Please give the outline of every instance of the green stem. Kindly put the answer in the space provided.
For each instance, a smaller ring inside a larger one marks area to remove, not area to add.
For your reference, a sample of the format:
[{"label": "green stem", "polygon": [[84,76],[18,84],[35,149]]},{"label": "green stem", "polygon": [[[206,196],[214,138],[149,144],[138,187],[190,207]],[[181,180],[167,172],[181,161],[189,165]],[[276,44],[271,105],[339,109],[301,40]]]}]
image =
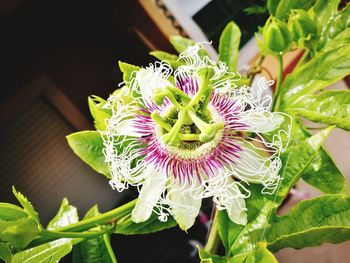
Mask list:
[{"label": "green stem", "polygon": [[[56,232],[82,232],[90,229],[95,227],[99,225],[103,225],[113,220],[117,220],[125,216],[130,213],[132,209],[135,205],[137,199],[130,202],[112,210],[92,218],[86,219],[73,224],[55,229]],[[57,239],[60,237],[52,237],[42,236],[33,240],[28,246],[28,248],[34,247]]]},{"label": "green stem", "polygon": [[106,224],[110,221],[115,219],[119,219],[125,216],[130,213],[134,206],[135,206],[137,199],[135,199],[123,205],[112,210],[92,218],[86,219],[76,223],[63,227],[56,229],[58,231],[74,231],[72,232],[81,231],[85,231],[89,229],[98,225]]},{"label": "green stem", "polygon": [[277,110],[279,105],[281,88],[280,87],[282,82],[283,72],[283,58],[282,54],[278,54],[277,56],[278,64],[278,74],[276,87],[273,102],[272,111],[276,111]]},{"label": "green stem", "polygon": [[306,61],[308,58],[310,53],[309,50],[305,50],[305,51],[295,67],[296,68],[303,65]]},{"label": "green stem", "polygon": [[220,239],[218,233],[217,219],[218,215],[217,211],[215,208],[214,215],[212,225],[210,230],[207,242],[204,248],[205,251],[212,254],[215,254],[220,242]]},{"label": "green stem", "polygon": [[40,233],[40,235],[44,237],[59,238],[88,238],[86,239],[96,238],[107,233],[110,233],[114,228],[114,226],[111,226],[99,231],[87,232],[62,232],[53,230],[49,230],[43,229]]},{"label": "green stem", "polygon": [[117,259],[116,258],[110,242],[110,236],[108,234],[104,234],[106,235],[103,235],[103,238],[108,252],[113,263],[117,263]]}]

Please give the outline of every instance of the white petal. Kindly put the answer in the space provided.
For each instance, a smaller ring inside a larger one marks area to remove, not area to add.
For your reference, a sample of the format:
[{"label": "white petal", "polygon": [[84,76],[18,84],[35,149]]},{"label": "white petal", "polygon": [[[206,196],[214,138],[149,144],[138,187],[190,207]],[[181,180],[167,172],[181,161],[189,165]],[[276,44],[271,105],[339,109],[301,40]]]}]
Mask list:
[{"label": "white petal", "polygon": [[136,223],[145,222],[151,215],[154,207],[157,203],[162,193],[165,189],[167,178],[151,166],[148,166],[145,171],[146,175],[145,176],[145,181],[140,192],[138,199],[136,203],[135,207],[132,212],[132,220]]},{"label": "white petal", "polygon": [[[234,181],[229,175],[225,179],[225,183],[220,187],[221,189],[215,195],[213,199],[217,205],[217,208],[220,210],[226,209],[230,220],[238,224],[244,225],[247,223],[247,219],[246,208],[244,198],[249,196],[250,193],[242,187],[247,193],[243,194],[242,193],[239,187],[238,188],[239,183]],[[225,176],[227,175],[222,175]]]},{"label": "white petal", "polygon": [[166,63],[159,62],[154,64],[152,64],[148,67],[140,70],[136,74],[136,82],[138,86],[137,88],[142,97],[143,102],[150,105],[152,103],[152,99],[155,89],[161,89],[172,84],[167,80],[172,71],[171,67]]},{"label": "white petal", "polygon": [[278,113],[273,113],[265,111],[261,111],[263,112],[251,112],[242,116],[242,122],[249,126],[249,130],[259,133],[264,133],[269,132],[275,130],[281,126],[281,125],[284,121],[284,117],[282,114]]},{"label": "white petal", "polygon": [[231,204],[227,210],[228,215],[231,220],[232,221],[238,224],[245,225],[247,224],[247,218],[245,201],[243,197],[243,195],[235,195],[240,191],[237,185],[235,184],[231,184],[231,187],[236,189],[235,190],[231,189],[231,190],[235,196],[236,197],[232,198]]},{"label": "white petal", "polygon": [[198,182],[193,185],[189,186],[185,184],[182,185],[178,183],[173,184],[169,188],[169,195],[168,197],[170,201],[172,208],[173,215],[175,219],[179,225],[181,229],[186,231],[188,229],[193,225],[198,214],[201,206],[202,199],[199,197],[195,197],[193,192],[194,188],[197,191],[200,186]]},{"label": "white petal", "polygon": [[240,152],[240,157],[236,164],[233,166],[234,170],[237,174],[237,177],[242,180],[252,183],[260,183],[269,179],[270,175],[269,163],[270,161],[269,157],[263,157],[258,154],[253,149],[243,148],[242,152]]}]

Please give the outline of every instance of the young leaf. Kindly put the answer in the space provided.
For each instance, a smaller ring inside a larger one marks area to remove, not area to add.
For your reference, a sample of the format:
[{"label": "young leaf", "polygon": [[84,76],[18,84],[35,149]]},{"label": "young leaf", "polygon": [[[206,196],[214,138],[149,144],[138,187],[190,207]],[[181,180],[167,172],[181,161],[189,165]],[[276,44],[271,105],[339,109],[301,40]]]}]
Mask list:
[{"label": "young leaf", "polygon": [[238,53],[240,41],[241,33],[239,28],[232,20],[231,22],[227,24],[220,37],[219,48],[219,60],[225,63],[228,68],[229,72],[236,72],[237,66]]},{"label": "young leaf", "polygon": [[302,179],[307,183],[313,186],[318,189],[324,193],[329,194],[343,193],[344,194],[349,192],[347,180],[346,179],[334,162],[332,158],[323,146],[311,162],[302,173]]},{"label": "young leaf", "polygon": [[310,11],[311,15],[313,16],[317,23],[319,28],[319,32],[321,32],[323,27],[328,23],[332,15],[333,14],[338,11],[338,6],[340,2],[340,0],[326,0],[328,1],[320,0],[316,0],[314,5],[313,6]]},{"label": "young leaf", "polygon": [[26,247],[31,241],[39,235],[40,230],[36,220],[32,216],[28,216],[20,219],[8,221],[0,220],[0,241],[7,242],[13,246],[18,249],[22,249]]},{"label": "young leaf", "polygon": [[60,206],[59,210],[55,216],[49,223],[47,227],[48,230],[53,230],[57,228],[63,227],[77,222],[79,221],[77,210],[77,208],[71,205],[70,206],[67,198],[63,198]]},{"label": "young leaf", "polygon": [[106,129],[106,119],[108,119],[111,117],[112,113],[110,109],[106,109],[102,107],[106,104],[106,101],[103,99],[97,96],[91,96],[89,97],[88,98],[88,103],[90,111],[91,114],[94,120],[95,128],[98,130],[102,130],[102,131]]},{"label": "young leaf", "polygon": [[68,142],[70,146],[73,150],[79,157],[96,171],[104,175],[108,178],[111,178],[110,171],[109,167],[107,163],[105,163],[105,157],[103,153],[103,141],[101,135],[96,131],[84,131],[71,134],[66,137]]},{"label": "young leaf", "polygon": [[334,126],[330,126],[302,142],[299,142],[297,145],[292,142],[292,146],[288,148],[286,152],[282,154],[281,158],[282,162],[282,167],[284,167],[282,171],[282,177],[283,179],[280,183],[275,201],[280,204],[287,195],[292,187],[293,187],[300,177],[302,173],[309,163],[314,159],[322,145],[324,141],[330,133],[334,128]]},{"label": "young leaf", "polygon": [[276,251],[285,247],[292,247],[298,249],[306,247],[317,246],[326,243],[339,243],[350,239],[350,196],[337,194],[339,195],[326,195],[312,199],[300,202],[289,214],[281,217],[276,216],[272,219],[271,226],[267,234],[268,246],[272,251]]},{"label": "young leaf", "polygon": [[157,232],[166,229],[171,228],[177,225],[176,221],[172,218],[174,217],[169,217],[167,221],[163,222],[159,221],[158,216],[154,212],[147,221],[140,223],[134,223],[131,219],[131,215],[128,215],[123,218],[119,220],[118,220],[115,232],[117,234],[131,235],[138,234],[145,234]]},{"label": "young leaf", "polygon": [[[273,211],[280,205],[289,192],[290,190],[300,177],[302,172],[312,160],[319,150],[324,140],[334,127],[330,127],[303,141],[299,141],[296,146],[294,142],[281,156],[283,170],[282,168],[281,175],[282,179],[276,193],[272,196],[268,195],[262,195],[258,188],[261,186],[249,186],[252,194],[246,201],[248,212],[248,224],[245,226],[240,228],[239,232],[232,243],[230,251],[230,255],[235,255],[241,253],[246,253],[252,251],[255,247],[256,242],[265,240],[266,230],[269,228],[268,219]],[[250,207],[255,207],[255,209],[250,209]]]},{"label": "young leaf", "polygon": [[299,114],[310,120],[317,122],[322,123],[333,125],[346,130],[350,130],[350,116],[348,110],[350,107],[350,90],[328,90],[316,95],[305,97],[304,100],[295,103],[290,111],[294,114]]},{"label": "young leaf", "polygon": [[123,62],[119,61],[119,65],[121,72],[122,70],[123,75],[123,79],[125,83],[125,85],[129,86],[129,84],[133,81],[131,80],[135,77],[135,73],[139,70],[140,70],[140,67],[136,66]]},{"label": "young leaf", "polygon": [[32,205],[24,195],[19,192],[18,193],[13,185],[12,189],[13,193],[14,194],[16,198],[20,203],[23,207],[25,212],[28,213],[29,216],[33,217],[38,224],[39,227],[41,227],[41,226],[38,213],[37,213]]},{"label": "young leaf", "polygon": [[71,242],[61,243],[53,243],[51,242],[37,247],[20,252],[14,255],[13,259],[10,263],[50,263],[57,262],[71,251],[72,247]]},{"label": "young leaf", "polygon": [[306,10],[307,9],[312,5],[315,0],[292,0],[294,1],[286,0],[268,0],[267,2],[267,6],[269,11],[271,15],[276,17],[280,19],[286,19],[292,9],[302,9]]},{"label": "young leaf", "polygon": [[11,221],[21,219],[28,216],[28,214],[21,208],[15,205],[8,203],[0,203],[0,220],[5,221]]},{"label": "young leaf", "polygon": [[[189,47],[193,46],[197,43],[196,42],[190,39],[184,37],[178,36],[174,36],[170,37],[170,42],[179,54],[183,52]],[[208,53],[203,49],[201,49],[200,51],[199,49],[198,55],[203,58],[204,56],[210,57]]]},{"label": "young leaf", "polygon": [[[316,154],[313,160],[310,162],[302,173],[303,180],[325,193],[348,193],[348,186],[347,181],[345,177],[336,165],[325,149],[322,146]],[[312,136],[302,125],[300,122],[296,122],[293,118],[291,124],[289,121],[282,124],[282,129],[287,130],[287,125],[291,125],[290,141],[296,145],[304,141],[308,138]],[[281,137],[285,145],[288,138]],[[264,136],[271,141],[271,136]]]},{"label": "young leaf", "polygon": [[232,263],[246,263],[250,262],[259,263],[278,263],[278,262],[274,256],[266,247],[266,243],[260,242],[259,242],[253,251],[249,253],[240,254],[236,255],[227,262]]},{"label": "young leaf", "polygon": [[282,101],[279,109],[288,112],[294,109],[294,105],[320,90],[341,79],[350,74],[350,43],[342,47],[318,54],[306,64],[296,69],[290,74],[286,78],[282,86]]},{"label": "young leaf", "polygon": [[169,63],[171,67],[175,70],[176,69],[180,66],[184,64],[181,59],[177,56],[166,52],[160,51],[153,51],[149,54],[155,57],[161,61],[165,61]]},{"label": "young leaf", "polygon": [[[350,27],[341,32],[332,39],[327,40],[327,41],[323,47],[320,52],[326,52],[335,49],[339,48],[348,44],[350,44]],[[350,8],[349,9],[350,11]],[[349,15],[350,17],[350,14]]]},{"label": "young leaf", "polygon": [[318,50],[322,49],[322,51],[332,50],[330,49],[338,48],[346,43],[350,43],[349,38],[350,38],[349,33],[350,20],[348,19],[350,15],[350,4],[343,8],[340,12],[338,12],[330,18],[330,21],[327,21],[326,26],[322,30],[319,42],[318,43]]},{"label": "young leaf", "polygon": [[[92,263],[107,262],[105,263],[113,262],[107,248],[104,238],[102,237],[91,239],[87,239],[74,246],[73,251],[73,261],[78,263],[83,262],[88,263]],[[95,205],[88,211],[84,217],[86,219],[92,218],[100,214],[97,205]],[[100,229],[98,226],[96,229]]]},{"label": "young leaf", "polygon": [[[228,216],[226,210],[218,211],[217,221],[218,223],[217,225],[220,238],[222,241],[228,256],[230,255],[231,251],[230,251],[233,244],[238,237],[243,231],[245,227],[243,225],[239,225],[231,221]],[[261,185],[251,184],[249,188],[251,195],[246,201],[247,210],[248,222],[252,222],[261,212],[265,204],[270,201],[266,197],[266,196],[261,193],[262,189]]]},{"label": "young leaf", "polygon": [[0,259],[4,261],[6,263],[11,263],[12,261],[12,255],[11,251],[9,247],[6,243],[0,242]]},{"label": "young leaf", "polygon": [[210,253],[201,248],[197,245],[198,252],[201,263],[227,263],[227,260],[223,257],[216,255]]}]

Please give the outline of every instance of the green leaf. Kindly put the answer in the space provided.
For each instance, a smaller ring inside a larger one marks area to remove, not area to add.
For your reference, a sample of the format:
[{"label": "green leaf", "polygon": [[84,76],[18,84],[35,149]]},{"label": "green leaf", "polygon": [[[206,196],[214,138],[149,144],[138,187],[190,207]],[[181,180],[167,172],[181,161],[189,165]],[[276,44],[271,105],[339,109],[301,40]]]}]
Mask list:
[{"label": "green leaf", "polygon": [[330,194],[341,193],[349,193],[347,180],[336,165],[331,157],[323,146],[311,162],[302,173],[302,179],[307,183],[313,186],[318,189],[324,193]]},{"label": "green leaf", "polygon": [[0,259],[4,261],[6,263],[11,263],[12,259],[12,255],[11,251],[9,247],[6,243],[0,242]]},{"label": "green leaf", "polygon": [[274,256],[266,247],[266,243],[260,242],[259,242],[253,251],[249,253],[241,254],[236,255],[227,262],[231,263],[278,263],[278,262]]},{"label": "green leaf", "polygon": [[37,212],[35,210],[31,203],[24,195],[19,192],[18,193],[13,185],[12,189],[13,193],[17,199],[23,207],[25,212],[30,216],[33,217],[38,224],[39,227],[41,227],[39,216]]},{"label": "green leaf", "polygon": [[91,114],[94,120],[94,124],[96,129],[98,130],[102,130],[102,131],[106,129],[106,119],[109,119],[112,115],[112,113],[110,109],[103,108],[107,101],[97,96],[91,96],[89,97],[88,98],[88,103],[90,111]]},{"label": "green leaf", "polygon": [[236,72],[237,68],[238,53],[241,35],[241,32],[238,26],[232,21],[231,22],[227,24],[220,37],[219,48],[219,60],[223,62],[227,65],[229,71],[232,72]]},{"label": "green leaf", "polygon": [[318,91],[341,79],[350,74],[350,43],[342,47],[318,54],[306,64],[296,69],[290,74],[286,78],[281,87],[282,89],[282,102],[279,109],[288,112],[293,110],[295,104],[297,105],[298,103]]},{"label": "green leaf", "polygon": [[[248,219],[248,224],[245,226],[236,226],[236,230],[227,229],[225,235],[229,237],[224,239],[223,243],[229,244],[231,248],[228,256],[254,251],[257,242],[264,241],[267,229],[269,228],[268,219],[270,216],[277,208],[288,194],[290,190],[300,177],[303,171],[316,155],[325,139],[334,127],[330,127],[305,140],[299,140],[297,144],[294,143],[281,155],[282,165],[281,175],[282,179],[276,193],[273,195],[267,195],[261,194],[261,185],[251,185],[249,188],[251,192],[251,196],[246,200]],[[224,232],[219,228],[220,237],[224,235],[220,232]],[[231,224],[232,228],[235,225]]]},{"label": "green leaf", "polygon": [[[71,251],[72,247],[71,239],[64,238],[29,249],[25,250],[14,255],[12,263],[20,263],[24,262],[29,263],[45,263],[58,262],[62,257],[66,255]],[[78,222],[77,209],[73,206],[71,206],[65,197],[62,202],[58,212],[55,216],[49,223],[47,229],[51,230],[69,225]]]},{"label": "green leaf", "polygon": [[289,110],[294,114],[299,114],[310,120],[317,122],[333,125],[346,130],[350,130],[350,90],[329,90],[316,95],[305,97],[304,100],[294,104],[292,109]]},{"label": "green leaf", "polygon": [[310,12],[312,17],[313,17],[317,24],[319,29],[319,32],[321,32],[323,27],[328,23],[332,15],[336,12],[337,12],[340,0],[326,0],[328,1],[320,0],[316,0],[314,6],[311,8]]},{"label": "green leaf", "polygon": [[268,10],[266,6],[254,5],[248,7],[243,10],[247,15],[259,14],[263,14],[267,13]]},{"label": "green leaf", "polygon": [[176,69],[180,66],[184,64],[182,60],[177,56],[166,52],[160,51],[153,51],[149,54],[155,57],[161,61],[165,61],[169,63],[171,67],[175,70]]},{"label": "green leaf", "polygon": [[1,241],[10,243],[13,246],[18,249],[22,249],[26,247],[31,241],[39,235],[40,230],[36,220],[32,216],[28,216],[20,219],[15,220],[7,221],[0,220],[0,239]]},{"label": "green leaf", "polygon": [[84,131],[71,134],[66,137],[68,142],[70,146],[73,150],[75,154],[79,156],[79,157],[96,171],[104,175],[108,178],[111,179],[110,171],[109,167],[107,163],[105,163],[105,157],[103,153],[103,141],[101,135],[96,131]]},{"label": "green leaf", "polygon": [[292,146],[288,148],[286,152],[281,155],[282,165],[283,168],[282,173],[282,177],[283,179],[280,184],[275,201],[280,204],[298,180],[300,178],[301,174],[311,161],[315,158],[323,143],[330,133],[334,128],[334,126],[330,126],[309,138],[296,144],[292,142]]},{"label": "green leaf", "polygon": [[[341,32],[332,39],[327,40],[323,48],[320,52],[325,52],[330,51],[330,50],[339,48],[345,45],[350,44],[350,28],[348,28]],[[349,9],[350,11],[350,8]]]},{"label": "green leaf", "polygon": [[320,39],[318,45],[318,49],[323,51],[327,51],[336,48],[338,48],[346,43],[350,43],[350,31],[349,33],[350,27],[350,22],[349,18],[350,14],[350,6],[349,4],[339,12],[336,12],[330,19],[323,28],[321,34]]},{"label": "green leaf", "polygon": [[[196,42],[190,39],[184,37],[178,36],[173,36],[171,37],[170,38],[170,42],[178,53],[181,53],[185,51],[188,47],[193,46],[197,43]],[[204,56],[210,57],[208,53],[203,49],[202,49],[200,50],[199,50],[198,54],[201,58],[206,57]]]},{"label": "green leaf", "polygon": [[276,17],[280,19],[286,19],[292,9],[302,9],[306,10],[307,9],[312,5],[315,0],[292,0],[294,1],[286,0],[268,0],[267,2],[267,6],[269,11],[271,15]]},{"label": "green leaf", "polygon": [[121,72],[122,70],[123,75],[123,79],[125,83],[125,85],[129,86],[135,76],[135,73],[140,70],[140,67],[136,66],[123,62],[119,61],[119,65]]},{"label": "green leaf", "polygon": [[[73,251],[73,262],[78,262],[76,263],[84,262],[86,263],[113,262],[109,254],[104,238],[100,236],[100,238],[91,239],[87,239],[74,246]],[[96,204],[88,211],[84,217],[86,219],[92,218],[100,214],[100,213]],[[99,230],[100,228],[99,226],[93,230]]]},{"label": "green leaf", "polygon": [[350,196],[337,194],[339,195],[326,195],[312,199],[300,202],[289,214],[281,217],[276,216],[272,219],[271,226],[267,235],[269,247],[273,252],[285,247],[290,247],[298,249],[306,247],[318,246],[324,243],[339,243],[350,239]]},{"label": "green leaf", "polygon": [[119,220],[118,220],[115,232],[117,234],[131,235],[138,234],[145,234],[152,233],[171,228],[177,225],[176,221],[172,217],[168,217],[167,221],[163,222],[160,221],[157,214],[153,213],[150,218],[146,221],[141,223],[134,223],[131,219],[131,214],[130,214]]},{"label": "green leaf", "polygon": [[201,248],[197,245],[198,252],[201,263],[225,263],[228,261],[223,257],[216,255],[210,253]]},{"label": "green leaf", "polygon": [[71,205],[70,206],[67,198],[63,198],[60,206],[59,210],[55,216],[49,223],[47,227],[48,230],[54,230],[54,229],[62,227],[78,222],[79,220],[77,209],[77,208]]},{"label": "green leaf", "polygon": [[[219,235],[222,241],[224,246],[227,253],[227,256],[230,255],[231,248],[238,237],[244,230],[245,226],[237,224],[231,221],[228,216],[226,210],[221,210],[223,211],[218,211],[217,224]],[[269,201],[266,196],[261,193],[262,189],[261,185],[253,184],[248,187],[251,193],[250,197],[246,200],[247,214],[248,218],[248,222],[254,221],[257,216],[261,213],[263,206]]]},{"label": "green leaf", "polygon": [[0,241],[7,242],[13,246],[18,249],[22,249],[28,245],[39,234],[41,227],[39,220],[38,215],[29,201],[20,193],[16,191],[13,186],[13,192],[15,196],[22,205],[24,209],[14,205],[6,203],[0,203]]},{"label": "green leaf", "polygon": [[[348,186],[347,181],[345,177],[341,172],[327,152],[322,146],[316,154],[313,160],[310,162],[302,173],[302,179],[306,182],[315,187],[321,191],[325,193],[348,193]],[[283,123],[282,129],[287,130],[286,125],[291,125],[291,130],[290,139],[291,143],[297,144],[305,140],[312,135],[304,128],[300,122],[293,120],[291,124],[288,120],[288,122]],[[287,138],[282,138],[284,143],[286,143]],[[267,138],[271,141],[272,138]]]},{"label": "green leaf", "polygon": [[1,203],[0,201],[0,220],[3,221],[11,221],[21,219],[28,216],[28,214],[21,208],[15,205],[8,203]]},{"label": "green leaf", "polygon": [[11,263],[48,263],[59,262],[59,260],[70,252],[72,248],[71,242],[62,243],[60,244],[51,242],[37,247],[20,252],[14,255],[13,259]]}]

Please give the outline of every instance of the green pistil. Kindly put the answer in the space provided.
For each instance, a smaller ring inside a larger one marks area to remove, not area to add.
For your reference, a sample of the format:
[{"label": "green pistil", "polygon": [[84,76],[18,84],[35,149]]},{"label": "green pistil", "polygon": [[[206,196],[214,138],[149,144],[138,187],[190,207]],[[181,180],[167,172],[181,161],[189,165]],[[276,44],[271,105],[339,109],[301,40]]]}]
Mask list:
[{"label": "green pistil", "polygon": [[[178,88],[172,86],[168,86],[163,89],[156,90],[153,98],[156,104],[160,106],[164,103],[165,96],[173,105],[176,109],[178,117],[174,124],[169,115],[162,116],[155,112],[151,114],[152,120],[156,123],[168,133],[162,134],[162,138],[166,144],[178,147],[182,141],[206,143],[214,139],[218,132],[223,129],[224,125],[222,122],[208,123],[197,115],[197,113],[202,116],[208,113],[207,108],[211,98],[212,90],[210,80],[214,74],[212,69],[204,68],[197,73],[200,79],[200,86],[198,91],[192,99],[186,94]],[[198,133],[191,133],[193,125],[195,125]]]},{"label": "green pistil", "polygon": [[180,143],[179,134],[185,118],[187,114],[187,112],[183,110],[180,110],[179,113],[178,119],[175,124],[168,133],[163,135],[162,137],[165,142],[166,143],[173,146],[178,146]]},{"label": "green pistil", "polygon": [[221,130],[224,126],[225,125],[221,122],[210,124],[206,123],[206,122],[199,118],[193,109],[192,109],[188,111],[188,115],[190,116],[192,120],[201,132],[200,136],[199,137],[201,142],[207,142],[213,139],[219,130]]}]

